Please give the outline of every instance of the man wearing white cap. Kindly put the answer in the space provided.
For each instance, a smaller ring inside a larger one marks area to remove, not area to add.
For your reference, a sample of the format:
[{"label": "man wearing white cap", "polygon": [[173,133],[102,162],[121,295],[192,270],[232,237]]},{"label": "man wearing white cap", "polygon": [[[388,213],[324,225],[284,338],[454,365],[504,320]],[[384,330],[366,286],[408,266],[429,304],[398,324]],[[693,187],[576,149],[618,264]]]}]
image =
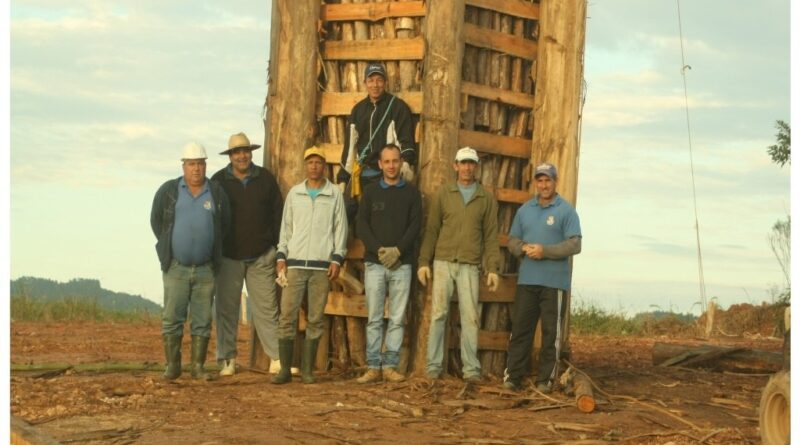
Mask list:
[{"label": "man wearing white cap", "polygon": [[463,378],[471,383],[481,381],[481,370],[477,355],[478,330],[480,323],[480,307],[478,302],[480,266],[483,262],[487,275],[487,284],[494,293],[499,283],[500,255],[497,222],[498,207],[495,198],[484,189],[475,179],[475,171],[479,162],[477,152],[468,146],[458,150],[453,167],[457,174],[456,181],[443,187],[431,203],[419,257],[418,280],[426,286],[431,277],[431,260],[433,260],[432,309],[428,343],[426,372],[429,378],[438,379],[442,373],[445,323],[447,319],[453,290],[457,288],[461,323],[461,352]]},{"label": "man wearing white cap", "polygon": [[151,227],[157,239],[156,248],[163,273],[164,291],[164,308],[162,314],[162,332],[167,363],[163,377],[172,381],[181,375],[181,345],[187,312],[191,311],[191,374],[193,378],[209,378],[204,368],[211,328],[211,309],[215,286],[215,274],[219,271],[222,258],[222,242],[230,223],[230,210],[227,196],[221,186],[206,179],[206,152],[202,144],[190,143],[184,147],[182,156],[183,176],[166,182],[158,190],[154,198],[151,214]]}]

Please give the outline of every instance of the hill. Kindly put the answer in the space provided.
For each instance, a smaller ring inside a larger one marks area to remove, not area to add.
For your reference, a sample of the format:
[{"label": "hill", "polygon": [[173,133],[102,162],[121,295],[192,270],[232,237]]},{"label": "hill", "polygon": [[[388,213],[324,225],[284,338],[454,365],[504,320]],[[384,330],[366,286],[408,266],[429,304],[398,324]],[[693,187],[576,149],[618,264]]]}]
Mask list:
[{"label": "hill", "polygon": [[101,287],[99,280],[91,279],[76,278],[64,283],[42,278],[30,277],[21,277],[16,280],[12,280],[10,286],[10,294],[12,298],[19,297],[25,297],[36,302],[44,303],[68,300],[81,300],[89,302],[95,302],[102,308],[114,312],[147,312],[156,314],[161,310],[161,306],[140,296],[121,292],[114,292]]}]

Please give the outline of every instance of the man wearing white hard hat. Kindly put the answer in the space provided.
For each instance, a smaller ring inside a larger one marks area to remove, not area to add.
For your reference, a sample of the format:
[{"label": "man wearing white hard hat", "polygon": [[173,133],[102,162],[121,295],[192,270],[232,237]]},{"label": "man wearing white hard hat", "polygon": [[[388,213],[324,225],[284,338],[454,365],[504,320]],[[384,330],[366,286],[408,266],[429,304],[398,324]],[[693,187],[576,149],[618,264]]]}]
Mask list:
[{"label": "man wearing white hard hat", "polygon": [[205,379],[209,377],[204,368],[211,329],[211,310],[215,287],[215,274],[219,271],[222,258],[222,241],[230,223],[230,211],[228,198],[221,186],[206,179],[206,152],[203,146],[193,142],[183,148],[182,163],[183,175],[164,183],[155,194],[151,214],[151,227],[157,239],[156,248],[163,274],[164,292],[164,308],[162,314],[162,333],[167,364],[163,377],[169,380],[177,379],[181,373],[181,347],[184,326],[189,312],[191,313],[191,374],[194,379]]},{"label": "man wearing white hard hat", "polygon": [[480,382],[481,370],[477,355],[478,331],[480,323],[479,287],[480,271],[482,264],[487,274],[487,284],[492,292],[496,291],[499,281],[500,256],[497,220],[498,206],[495,198],[476,181],[475,174],[479,161],[478,153],[468,146],[457,150],[453,167],[457,175],[455,182],[445,185],[431,201],[419,258],[418,278],[423,287],[431,280],[431,265],[433,269],[432,310],[428,342],[426,371],[429,378],[440,378],[443,368],[444,331],[453,290],[457,289],[461,324],[461,352],[463,378],[469,382]]}]

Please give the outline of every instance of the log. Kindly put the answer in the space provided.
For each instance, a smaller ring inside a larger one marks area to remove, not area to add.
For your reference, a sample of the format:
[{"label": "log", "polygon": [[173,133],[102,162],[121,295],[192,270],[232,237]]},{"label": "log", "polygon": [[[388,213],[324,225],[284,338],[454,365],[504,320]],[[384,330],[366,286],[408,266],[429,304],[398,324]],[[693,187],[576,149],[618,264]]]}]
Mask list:
[{"label": "log", "polygon": [[584,413],[590,413],[594,411],[596,403],[593,393],[592,385],[591,381],[582,373],[578,372],[573,376],[573,382],[572,382],[574,389],[576,404],[578,410]]},{"label": "log", "polygon": [[345,317],[335,316],[333,318],[331,333],[331,344],[333,351],[333,366],[338,369],[344,370],[349,369],[350,365],[349,350],[347,344]]},{"label": "log", "polygon": [[711,337],[713,333],[715,313],[716,311],[716,304],[714,301],[710,301],[706,313],[706,317],[705,336],[707,339]]},{"label": "log", "polygon": [[365,319],[353,317],[345,317],[346,323],[349,354],[352,363],[357,367],[361,367],[366,366],[366,356]]},{"label": "log", "polygon": [[654,365],[665,366],[699,367],[717,371],[764,373],[775,372],[781,369],[783,364],[783,358],[781,353],[747,348],[730,348],[704,344],[679,344],[656,342],[652,350],[652,361]]},{"label": "log", "polygon": [[342,268],[335,282],[343,287],[344,291],[352,295],[359,295],[364,294],[364,284],[356,278],[351,275],[345,268]]},{"label": "log", "polygon": [[10,443],[13,445],[56,445],[61,444],[61,442],[30,425],[26,421],[19,417],[12,415],[10,425]]}]

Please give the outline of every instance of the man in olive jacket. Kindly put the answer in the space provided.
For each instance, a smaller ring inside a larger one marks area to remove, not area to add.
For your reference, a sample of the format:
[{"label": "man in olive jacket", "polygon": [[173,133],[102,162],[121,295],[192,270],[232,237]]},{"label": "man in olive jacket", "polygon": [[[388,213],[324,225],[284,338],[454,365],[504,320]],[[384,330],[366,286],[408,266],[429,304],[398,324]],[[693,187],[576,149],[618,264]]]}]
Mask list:
[{"label": "man in olive jacket", "polygon": [[431,203],[419,258],[418,280],[425,286],[431,277],[431,259],[433,263],[432,311],[428,343],[426,372],[429,378],[440,378],[442,369],[445,323],[448,317],[449,303],[454,287],[458,290],[458,295],[461,324],[461,356],[463,363],[463,378],[474,383],[481,380],[481,370],[477,355],[478,330],[480,321],[480,309],[478,304],[480,267],[483,259],[488,274],[487,283],[491,291],[497,290],[500,261],[497,221],[498,206],[496,200],[475,179],[475,173],[479,160],[477,152],[468,146],[458,150],[455,158],[454,169],[457,173],[457,180],[443,187]]}]

